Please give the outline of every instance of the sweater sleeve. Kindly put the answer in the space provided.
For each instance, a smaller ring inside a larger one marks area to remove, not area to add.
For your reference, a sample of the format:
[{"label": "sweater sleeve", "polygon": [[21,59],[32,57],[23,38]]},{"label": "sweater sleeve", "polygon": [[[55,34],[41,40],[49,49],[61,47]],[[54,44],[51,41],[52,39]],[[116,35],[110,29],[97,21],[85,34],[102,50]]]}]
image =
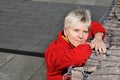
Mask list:
[{"label": "sweater sleeve", "polygon": [[59,51],[57,50],[51,50],[51,53],[53,53],[49,56],[52,56],[48,59],[50,60],[46,60],[50,63],[51,63],[51,66],[56,70],[60,70],[66,68],[67,68],[72,65],[75,65],[80,66],[84,64],[87,60],[91,54],[92,52],[92,50],[88,44],[83,44],[79,46],[72,49],[68,49],[64,50],[59,49]]},{"label": "sweater sleeve", "polygon": [[92,22],[90,28],[90,35],[91,33],[94,37],[96,33],[101,32],[103,33],[103,39],[105,37],[106,33],[106,29],[98,22]]}]

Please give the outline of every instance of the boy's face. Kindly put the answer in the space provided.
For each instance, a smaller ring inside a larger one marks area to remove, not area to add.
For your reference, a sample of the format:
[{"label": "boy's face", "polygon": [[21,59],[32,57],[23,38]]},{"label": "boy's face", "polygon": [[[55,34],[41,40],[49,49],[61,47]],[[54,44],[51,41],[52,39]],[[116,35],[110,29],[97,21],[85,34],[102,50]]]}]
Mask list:
[{"label": "boy's face", "polygon": [[88,30],[89,32],[88,27],[83,26],[85,25],[80,24],[74,27],[66,28],[64,28],[64,33],[69,42],[74,46],[77,47],[78,45],[86,43],[88,36]]}]

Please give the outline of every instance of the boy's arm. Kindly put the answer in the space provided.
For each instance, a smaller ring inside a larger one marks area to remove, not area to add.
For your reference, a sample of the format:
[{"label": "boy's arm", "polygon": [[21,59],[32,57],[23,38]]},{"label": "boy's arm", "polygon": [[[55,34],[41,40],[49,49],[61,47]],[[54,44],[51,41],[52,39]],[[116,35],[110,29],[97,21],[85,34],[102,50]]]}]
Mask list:
[{"label": "boy's arm", "polygon": [[94,48],[97,53],[106,53],[106,48],[105,44],[103,40],[106,34],[106,30],[105,29],[100,23],[96,22],[92,22],[92,24],[91,29],[90,29],[92,33],[94,36],[94,38],[92,42],[91,41],[92,48]]},{"label": "boy's arm", "polygon": [[53,66],[54,69],[60,71],[63,69],[67,68],[72,65],[81,66],[85,63],[91,54],[92,52],[92,50],[89,44],[85,44],[81,45],[72,49],[66,49],[66,50],[59,48],[59,50],[51,50],[50,53],[51,53],[48,57],[49,57],[49,61],[48,59],[46,56],[46,59],[51,66]]}]

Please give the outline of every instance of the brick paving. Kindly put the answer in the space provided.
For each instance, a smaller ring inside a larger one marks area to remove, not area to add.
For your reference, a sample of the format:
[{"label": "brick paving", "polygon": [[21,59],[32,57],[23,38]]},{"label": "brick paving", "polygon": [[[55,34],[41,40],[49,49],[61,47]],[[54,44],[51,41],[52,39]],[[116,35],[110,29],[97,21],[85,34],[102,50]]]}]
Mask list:
[{"label": "brick paving", "polygon": [[[37,2],[29,0],[0,0],[0,47],[0,51],[13,52],[15,53],[13,54],[2,52],[0,52],[0,80],[45,80],[45,73],[46,69],[45,68],[45,64],[43,56],[41,57],[37,56],[39,55],[43,55],[44,50],[51,41],[56,38],[58,31],[62,29],[63,27],[63,20],[66,13],[71,10],[78,7],[87,8],[91,10],[92,18],[93,20],[98,21],[99,21],[101,17],[105,14],[107,7],[108,6],[83,5],[75,4],[57,3],[41,2]],[[102,20],[103,25],[104,25],[108,32],[108,33],[105,39],[106,44],[108,49],[107,54],[107,56],[97,56],[93,54],[90,58],[86,64],[87,65],[95,65],[98,67],[97,70],[90,75],[88,76],[88,80],[120,80],[120,45],[119,43],[120,37],[119,35],[120,27],[118,26],[113,27],[106,25],[106,20],[108,21],[112,19],[105,19],[111,16],[105,15],[103,19]],[[35,55],[25,56],[26,55],[32,54],[34,53],[38,55],[35,57],[33,56]],[[23,55],[17,55],[20,53],[25,54]],[[118,25],[120,25],[119,21],[118,20]],[[98,0],[99,3],[100,0]],[[112,8],[109,9],[112,10]]]}]

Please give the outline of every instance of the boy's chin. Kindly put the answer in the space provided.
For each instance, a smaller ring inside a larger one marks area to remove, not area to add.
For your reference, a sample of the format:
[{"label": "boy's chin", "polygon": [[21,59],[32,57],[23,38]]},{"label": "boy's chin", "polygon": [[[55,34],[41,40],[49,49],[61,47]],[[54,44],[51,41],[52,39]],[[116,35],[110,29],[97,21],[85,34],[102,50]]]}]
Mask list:
[{"label": "boy's chin", "polygon": [[77,45],[73,45],[76,47],[82,44],[86,44],[86,41],[85,43],[81,43]]}]

